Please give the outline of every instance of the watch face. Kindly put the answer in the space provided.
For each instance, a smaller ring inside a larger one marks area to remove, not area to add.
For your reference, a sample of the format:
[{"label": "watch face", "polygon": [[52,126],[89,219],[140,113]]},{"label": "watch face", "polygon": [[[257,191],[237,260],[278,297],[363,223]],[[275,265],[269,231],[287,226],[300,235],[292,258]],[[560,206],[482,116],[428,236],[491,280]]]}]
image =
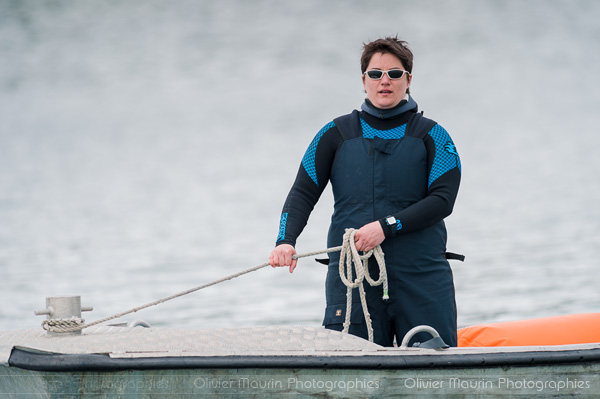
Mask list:
[{"label": "watch face", "polygon": [[394,225],[396,224],[396,220],[395,217],[391,216],[390,216],[386,218],[386,223],[389,225]]}]

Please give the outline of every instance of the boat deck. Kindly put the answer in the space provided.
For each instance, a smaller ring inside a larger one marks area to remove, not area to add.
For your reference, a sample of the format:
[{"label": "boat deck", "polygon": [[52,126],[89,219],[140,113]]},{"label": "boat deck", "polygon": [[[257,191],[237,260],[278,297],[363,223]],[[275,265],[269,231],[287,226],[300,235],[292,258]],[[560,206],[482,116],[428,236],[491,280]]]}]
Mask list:
[{"label": "boat deck", "polygon": [[[272,366],[285,367],[286,362],[296,368],[302,358],[303,367],[323,367],[323,358],[329,367],[387,367],[396,368],[419,367],[451,367],[558,363],[600,359],[600,343],[590,344],[547,346],[467,348],[450,348],[441,350],[414,348],[386,348],[351,335],[316,327],[296,326],[278,326],[212,329],[180,329],[100,326],[87,329],[80,334],[50,334],[42,330],[21,330],[0,332],[0,365],[15,365],[15,358],[24,359],[24,354],[51,362],[51,355],[64,355],[52,369],[68,369],[70,355],[78,355],[78,367],[84,367],[82,360],[88,355],[104,355],[104,366],[114,368],[140,368],[152,364],[154,369],[164,358],[165,367],[177,367],[177,358],[189,368],[192,357],[197,367],[215,367],[225,358],[227,367],[252,367],[257,361],[265,368],[265,362],[260,360],[267,358]],[[99,368],[93,365],[93,358],[89,357],[91,367]],[[27,368],[27,364],[20,362],[19,367]],[[153,363],[148,362],[149,358],[156,359]]]}]

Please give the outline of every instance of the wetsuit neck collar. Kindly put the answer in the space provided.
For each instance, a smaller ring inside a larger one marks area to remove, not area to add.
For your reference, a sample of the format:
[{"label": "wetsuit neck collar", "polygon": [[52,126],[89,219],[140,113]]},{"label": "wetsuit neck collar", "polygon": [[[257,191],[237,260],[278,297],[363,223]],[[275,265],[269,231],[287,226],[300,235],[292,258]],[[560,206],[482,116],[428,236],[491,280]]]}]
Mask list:
[{"label": "wetsuit neck collar", "polygon": [[365,112],[375,117],[382,119],[388,119],[399,115],[407,111],[412,110],[417,110],[418,106],[414,99],[409,95],[407,94],[403,100],[399,104],[394,107],[390,109],[382,109],[375,107],[369,99],[365,99],[365,102],[361,105],[361,109]]}]

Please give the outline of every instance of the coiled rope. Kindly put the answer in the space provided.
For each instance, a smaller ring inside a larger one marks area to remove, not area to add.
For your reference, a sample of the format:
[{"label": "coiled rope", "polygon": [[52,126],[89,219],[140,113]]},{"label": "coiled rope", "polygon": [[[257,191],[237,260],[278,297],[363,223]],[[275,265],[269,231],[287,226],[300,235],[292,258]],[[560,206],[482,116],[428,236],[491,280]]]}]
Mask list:
[{"label": "coiled rope", "polygon": [[[383,250],[379,245],[360,256],[355,246],[354,237],[357,231],[354,229],[346,229],[343,239],[343,247],[340,254],[339,269],[340,278],[347,288],[347,295],[346,312],[343,332],[348,333],[351,321],[352,301],[352,289],[358,287],[363,311],[367,328],[369,341],[373,343],[373,332],[372,323],[368,309],[365,291],[363,281],[366,279],[371,286],[378,286],[383,284],[383,300],[389,299],[388,292],[388,282]],[[376,281],[372,279],[369,273],[368,260],[371,256],[374,256],[379,266],[379,277]],[[355,279],[352,281],[353,270],[351,266],[354,266]]]},{"label": "coiled rope", "polygon": [[[117,314],[110,316],[85,324],[83,319],[79,318],[61,319],[47,319],[42,322],[42,328],[50,332],[61,333],[77,332],[89,327],[104,323],[124,316],[171,300],[200,290],[241,276],[269,266],[268,262],[264,263],[199,286],[138,306]],[[341,265],[347,250],[345,247],[350,249],[353,259],[363,260],[359,256],[354,243],[354,235],[349,235],[348,230],[354,231],[354,229],[347,229],[342,246],[334,247],[323,250],[294,255],[292,259],[298,259],[323,254],[341,251],[340,264]],[[383,262],[383,253],[378,246],[381,256],[381,262],[378,257],[379,255],[375,255],[378,260],[381,269],[383,263],[383,272],[385,275],[385,265]],[[361,281],[366,275],[368,280],[373,286],[372,280],[368,274],[368,269],[367,272],[362,271],[362,276]],[[373,250],[365,254],[365,265],[362,270],[364,270],[368,257],[377,252]],[[371,341],[372,339],[372,329],[370,325],[370,315],[368,319]],[[384,284],[385,295],[387,295],[387,277]],[[363,306],[365,310],[365,315],[368,316],[368,311],[366,311],[366,297]],[[349,320],[350,309],[351,305],[349,305],[346,317]],[[361,290],[361,300],[363,300],[364,294],[364,289]],[[348,279],[353,278],[349,269]],[[349,288],[350,296],[349,302],[351,299],[351,288]],[[360,284],[355,281],[350,284]],[[377,286],[382,278],[380,273],[380,277]],[[360,271],[361,267],[355,266]],[[358,258],[354,257],[355,252]],[[358,262],[362,265],[362,261]]]}]

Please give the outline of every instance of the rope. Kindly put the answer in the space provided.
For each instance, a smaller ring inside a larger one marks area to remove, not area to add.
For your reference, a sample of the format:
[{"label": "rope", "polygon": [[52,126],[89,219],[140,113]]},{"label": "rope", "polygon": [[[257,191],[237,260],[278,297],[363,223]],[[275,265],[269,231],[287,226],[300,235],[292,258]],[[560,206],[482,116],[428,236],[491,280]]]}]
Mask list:
[{"label": "rope", "polygon": [[[348,333],[351,319],[352,301],[352,289],[358,287],[363,311],[367,328],[369,341],[373,343],[373,331],[371,318],[368,310],[366,296],[363,281],[365,278],[369,284],[374,287],[383,284],[383,300],[389,299],[388,292],[388,283],[383,251],[379,245],[361,256],[355,246],[354,237],[357,231],[354,229],[346,229],[343,239],[343,244],[340,256],[339,265],[339,272],[341,280],[347,288],[347,300],[344,327],[342,332]],[[368,260],[371,256],[374,256],[379,266],[379,277],[376,281],[372,279],[369,273]],[[353,264],[356,277],[352,282],[353,269],[352,268]]]},{"label": "rope", "polygon": [[[364,287],[362,283],[365,278],[371,286],[377,286],[383,284],[384,300],[388,299],[388,284],[383,253],[380,246],[359,256],[354,241],[355,229],[346,229],[343,239],[343,245],[322,250],[295,255],[291,258],[296,259],[334,252],[341,251],[339,266],[340,276],[347,288],[347,306],[343,332],[348,333],[352,303],[352,289],[358,287],[369,336],[369,340],[373,343],[373,330],[370,315],[368,311]],[[50,319],[42,321],[42,328],[47,331],[60,333],[77,332],[89,327],[103,323],[145,309],[200,290],[241,276],[269,266],[268,262],[256,266],[213,281],[154,301],[96,321],[84,324],[84,320],[79,318],[63,319]],[[379,279],[375,282],[368,273],[368,260],[373,254],[379,265]],[[356,279],[352,282],[352,263],[356,274]]]},{"label": "rope", "polygon": [[[199,286],[194,288],[189,289],[125,311],[96,321],[85,324],[83,319],[50,319],[42,321],[42,328],[47,331],[60,333],[77,332],[89,327],[103,323],[138,311],[143,309],[163,303],[168,301],[197,291],[241,276],[258,270],[270,265],[266,262],[262,264],[230,275]],[[343,246],[329,248],[324,250],[309,252],[293,256],[292,259],[297,259],[328,253],[340,251]]]},{"label": "rope", "polygon": [[74,317],[67,319],[50,319],[42,321],[42,326],[45,330],[53,332],[64,332],[79,331],[84,322],[85,319]]}]

